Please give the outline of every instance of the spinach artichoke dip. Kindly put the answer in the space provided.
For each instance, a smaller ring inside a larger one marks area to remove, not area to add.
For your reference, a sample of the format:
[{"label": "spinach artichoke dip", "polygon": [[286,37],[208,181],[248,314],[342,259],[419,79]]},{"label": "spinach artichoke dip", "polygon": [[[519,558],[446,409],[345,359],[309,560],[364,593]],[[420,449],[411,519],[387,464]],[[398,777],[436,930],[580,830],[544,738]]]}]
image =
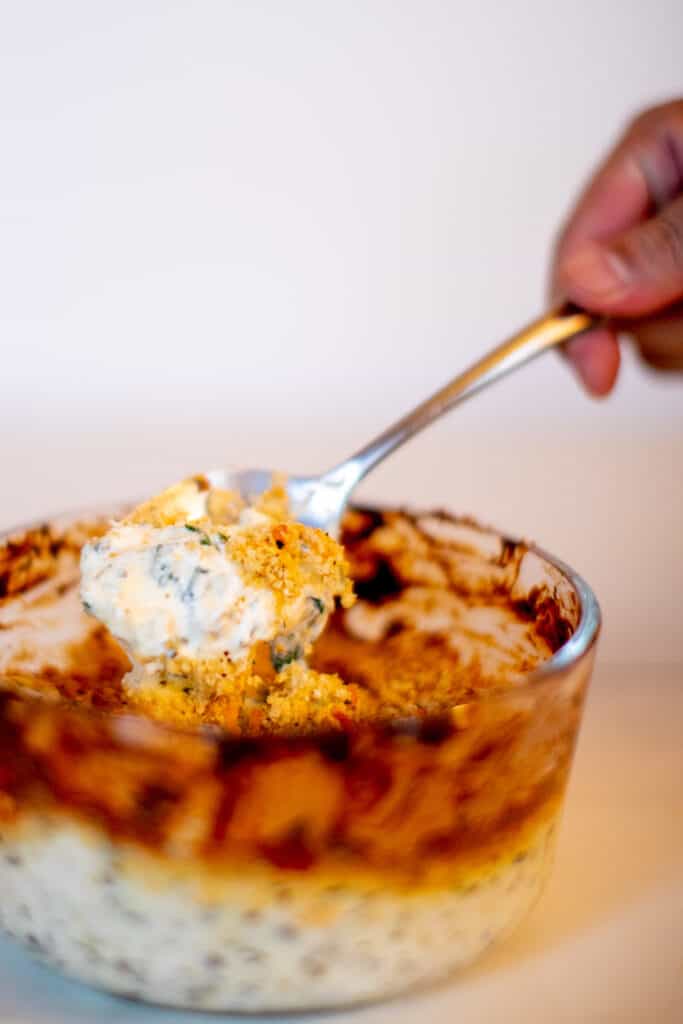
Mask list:
[{"label": "spinach artichoke dip", "polygon": [[277,486],[252,506],[197,475],[134,509],[19,528],[0,538],[0,928],[37,958],[73,978],[126,997],[195,1010],[290,1011],[337,1007],[390,996],[444,977],[468,964],[521,920],[538,897],[549,869],[600,618],[590,591],[570,570],[534,549],[447,513],[364,508],[349,509],[339,541],[290,519],[283,489]]},{"label": "spinach artichoke dip", "polygon": [[349,608],[354,598],[343,548],[324,532],[290,520],[284,487],[276,486],[248,508],[236,493],[211,488],[205,477],[197,476],[176,485],[137,508],[100,538],[86,545],[81,556],[81,596],[85,608],[121,642],[134,663],[124,682],[131,705],[168,719],[205,721],[250,731],[265,724],[318,726],[340,709],[349,708],[357,693],[346,688],[339,677],[310,670],[305,661],[337,601]]}]

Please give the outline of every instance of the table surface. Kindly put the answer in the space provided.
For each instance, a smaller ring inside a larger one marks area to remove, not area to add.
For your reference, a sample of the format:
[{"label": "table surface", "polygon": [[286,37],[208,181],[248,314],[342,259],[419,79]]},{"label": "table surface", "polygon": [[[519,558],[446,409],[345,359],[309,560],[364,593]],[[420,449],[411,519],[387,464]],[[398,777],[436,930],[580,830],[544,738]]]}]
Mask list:
[{"label": "table surface", "polygon": [[[428,993],[368,1009],[327,1015],[334,1024],[400,1024],[428,1019],[430,1024],[496,1022],[610,1024],[679,1024],[683,1019],[683,667],[620,667],[603,665],[596,670],[577,753],[553,876],[538,906],[514,936],[450,983]],[[187,1024],[216,1018],[150,1009],[99,994],[55,976],[5,940],[0,940],[0,1023],[5,1024],[92,1024],[100,1020],[120,1024]]]}]

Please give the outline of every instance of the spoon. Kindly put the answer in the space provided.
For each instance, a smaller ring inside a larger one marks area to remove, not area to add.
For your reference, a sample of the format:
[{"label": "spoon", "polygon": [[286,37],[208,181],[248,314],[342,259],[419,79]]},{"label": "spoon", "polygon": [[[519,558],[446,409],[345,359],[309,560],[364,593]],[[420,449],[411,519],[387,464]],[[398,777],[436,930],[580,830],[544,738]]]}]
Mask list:
[{"label": "spoon", "polygon": [[[598,325],[601,320],[574,306],[568,304],[537,319],[483,357],[347,459],[320,476],[288,476],[285,483],[293,518],[307,525],[317,527],[334,536],[338,535],[341,519],[352,492],[361,480],[380,462],[410,438],[456,405],[513,370],[529,361],[547,349],[560,344]],[[213,486],[238,491],[247,502],[252,501],[271,486],[277,470],[247,469],[237,471],[223,470],[211,471],[207,475]]]}]

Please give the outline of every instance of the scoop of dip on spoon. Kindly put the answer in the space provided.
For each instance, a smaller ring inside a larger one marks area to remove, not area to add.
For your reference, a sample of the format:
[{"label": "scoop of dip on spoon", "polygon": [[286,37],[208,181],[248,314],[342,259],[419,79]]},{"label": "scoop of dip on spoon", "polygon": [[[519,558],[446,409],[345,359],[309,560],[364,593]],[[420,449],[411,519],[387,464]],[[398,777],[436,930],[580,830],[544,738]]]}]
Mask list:
[{"label": "scoop of dip on spoon", "polygon": [[243,719],[251,707],[264,706],[264,688],[299,691],[297,699],[326,696],[330,711],[348,705],[354,694],[339,679],[309,670],[305,660],[337,602],[348,608],[354,599],[346,559],[339,543],[320,529],[294,521],[288,513],[286,491],[277,482],[249,506],[238,493],[214,487],[205,476],[197,476],[179,483],[134,509],[125,519],[113,523],[106,535],[85,545],[81,557],[81,598],[87,611],[106,625],[128,652],[134,667],[123,682],[130,699],[138,708],[180,720],[197,718],[226,725],[236,712]]}]

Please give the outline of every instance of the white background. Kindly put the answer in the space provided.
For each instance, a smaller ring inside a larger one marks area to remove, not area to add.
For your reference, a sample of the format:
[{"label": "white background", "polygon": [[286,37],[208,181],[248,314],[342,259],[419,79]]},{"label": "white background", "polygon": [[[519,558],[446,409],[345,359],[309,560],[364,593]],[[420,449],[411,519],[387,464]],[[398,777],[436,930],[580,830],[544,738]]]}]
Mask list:
[{"label": "white background", "polygon": [[[550,241],[578,184],[630,115],[645,105],[683,92],[681,0],[577,0],[573,4],[290,0],[82,3],[21,0],[0,3],[0,525],[88,501],[144,493],[198,468],[229,463],[316,469],[335,461],[541,308]],[[366,495],[425,504],[446,504],[534,538],[575,564],[593,583],[606,610],[603,656],[611,661],[682,661],[683,381],[650,377],[629,359],[616,396],[601,404],[586,400],[559,359],[550,355],[456,413],[412,444],[366,484]]]}]

